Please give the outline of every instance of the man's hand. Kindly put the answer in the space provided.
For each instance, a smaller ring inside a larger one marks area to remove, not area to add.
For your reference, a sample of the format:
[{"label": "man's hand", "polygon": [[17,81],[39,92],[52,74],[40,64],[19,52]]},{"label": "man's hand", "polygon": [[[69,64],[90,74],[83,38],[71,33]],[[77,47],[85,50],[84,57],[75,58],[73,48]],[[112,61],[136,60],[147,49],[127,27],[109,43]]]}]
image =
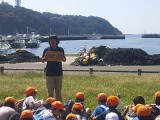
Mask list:
[{"label": "man's hand", "polygon": [[48,55],[47,51],[44,56],[44,58],[43,56],[41,60],[43,63],[47,61]]}]

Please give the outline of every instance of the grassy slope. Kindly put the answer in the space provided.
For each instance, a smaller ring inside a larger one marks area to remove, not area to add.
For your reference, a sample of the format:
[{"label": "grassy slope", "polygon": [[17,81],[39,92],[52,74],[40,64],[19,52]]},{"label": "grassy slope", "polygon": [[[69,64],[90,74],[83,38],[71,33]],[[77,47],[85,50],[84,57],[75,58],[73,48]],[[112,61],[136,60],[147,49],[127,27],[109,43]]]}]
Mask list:
[{"label": "grassy slope", "polygon": [[[123,107],[124,106],[132,103],[132,100],[135,96],[140,95],[144,97],[146,101],[146,103],[153,103],[154,98],[153,98],[155,91],[156,91],[160,90],[159,87],[159,81],[160,75],[154,75],[156,74],[138,76],[137,74],[135,75],[118,75],[120,74],[115,75],[111,74],[105,75],[99,75],[101,74],[95,75],[95,74],[91,76],[87,74],[85,75],[74,75],[64,74],[63,91],[62,90],[63,97],[63,101],[66,101],[70,99],[74,99],[75,92],[82,91],[85,93],[85,103],[86,107],[91,107],[89,108],[94,109],[95,106],[97,106],[97,94],[101,92],[104,92],[108,94],[106,95],[115,95],[118,93],[122,94],[121,95],[121,99]],[[39,91],[36,98],[45,100],[47,96],[46,95],[46,89],[45,78],[44,73],[40,73],[28,72],[27,73],[8,74],[4,74],[4,75],[0,74],[0,101],[2,101],[2,103],[6,96],[12,96],[17,100],[18,100],[24,97],[25,93],[24,92],[27,86],[32,86],[36,87]]]}]

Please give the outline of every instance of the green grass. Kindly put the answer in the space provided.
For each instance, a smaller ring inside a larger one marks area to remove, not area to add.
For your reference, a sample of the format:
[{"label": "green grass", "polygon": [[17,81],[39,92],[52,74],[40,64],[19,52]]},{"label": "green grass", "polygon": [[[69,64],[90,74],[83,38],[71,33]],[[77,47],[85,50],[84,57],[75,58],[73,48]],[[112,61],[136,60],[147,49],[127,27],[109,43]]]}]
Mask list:
[{"label": "green grass", "polygon": [[[138,95],[140,95],[144,97],[146,101],[146,103],[151,103],[155,102],[153,97],[155,92],[160,90],[159,85],[160,87],[159,79],[160,81],[160,75],[156,74],[145,75],[139,76],[137,74],[133,75],[123,74],[122,75],[118,74],[95,74],[91,75],[87,74],[74,74],[76,75],[70,74],[65,74],[64,72],[63,90],[62,91],[63,101],[66,101],[70,99],[74,99],[76,92],[81,91],[85,93],[85,106],[90,108],[93,110],[97,104],[97,94],[101,92],[105,92],[108,96],[111,95],[115,95],[120,92],[121,96],[122,105],[125,106],[132,103],[133,98]],[[25,72],[27,73],[5,74],[0,74],[0,101],[4,102],[4,99],[8,96],[13,96],[17,101],[25,96],[25,90],[28,86],[32,86],[37,88],[39,90],[37,95],[37,99],[41,99],[45,100],[47,96],[46,92],[46,88],[45,79],[44,73],[30,72]]]}]

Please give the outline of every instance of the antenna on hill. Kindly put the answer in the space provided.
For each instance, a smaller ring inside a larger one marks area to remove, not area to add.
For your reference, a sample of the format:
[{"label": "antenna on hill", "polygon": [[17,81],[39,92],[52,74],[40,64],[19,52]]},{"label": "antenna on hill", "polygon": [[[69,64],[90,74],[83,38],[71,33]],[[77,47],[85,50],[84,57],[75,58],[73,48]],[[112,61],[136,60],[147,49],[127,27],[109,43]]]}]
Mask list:
[{"label": "antenna on hill", "polygon": [[2,0],[2,3],[4,3],[4,0]]},{"label": "antenna on hill", "polygon": [[21,0],[15,0],[16,6],[20,7],[21,5]]}]

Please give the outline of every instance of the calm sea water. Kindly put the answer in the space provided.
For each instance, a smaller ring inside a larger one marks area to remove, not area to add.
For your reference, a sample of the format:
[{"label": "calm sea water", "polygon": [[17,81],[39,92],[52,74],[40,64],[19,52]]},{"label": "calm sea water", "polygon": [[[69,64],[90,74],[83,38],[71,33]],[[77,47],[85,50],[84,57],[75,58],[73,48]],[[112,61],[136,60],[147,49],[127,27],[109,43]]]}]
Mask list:
[{"label": "calm sea water", "polygon": [[[64,41],[60,41],[60,42],[59,46],[63,47],[65,51],[65,54],[75,54],[79,53],[79,51],[81,47],[84,47],[88,50],[93,45],[95,45],[97,47],[103,45],[108,46],[110,48],[140,48],[146,52],[151,55],[156,54],[160,54],[160,38],[141,38],[141,35],[127,35],[126,34],[125,39],[112,39],[88,40],[78,40]],[[43,44],[42,42],[39,48],[22,48],[24,49],[30,52],[31,52],[36,55],[41,57],[44,49],[45,48],[49,46],[48,42],[44,42]],[[16,51],[14,50],[16,49],[11,49],[12,52]]]}]

